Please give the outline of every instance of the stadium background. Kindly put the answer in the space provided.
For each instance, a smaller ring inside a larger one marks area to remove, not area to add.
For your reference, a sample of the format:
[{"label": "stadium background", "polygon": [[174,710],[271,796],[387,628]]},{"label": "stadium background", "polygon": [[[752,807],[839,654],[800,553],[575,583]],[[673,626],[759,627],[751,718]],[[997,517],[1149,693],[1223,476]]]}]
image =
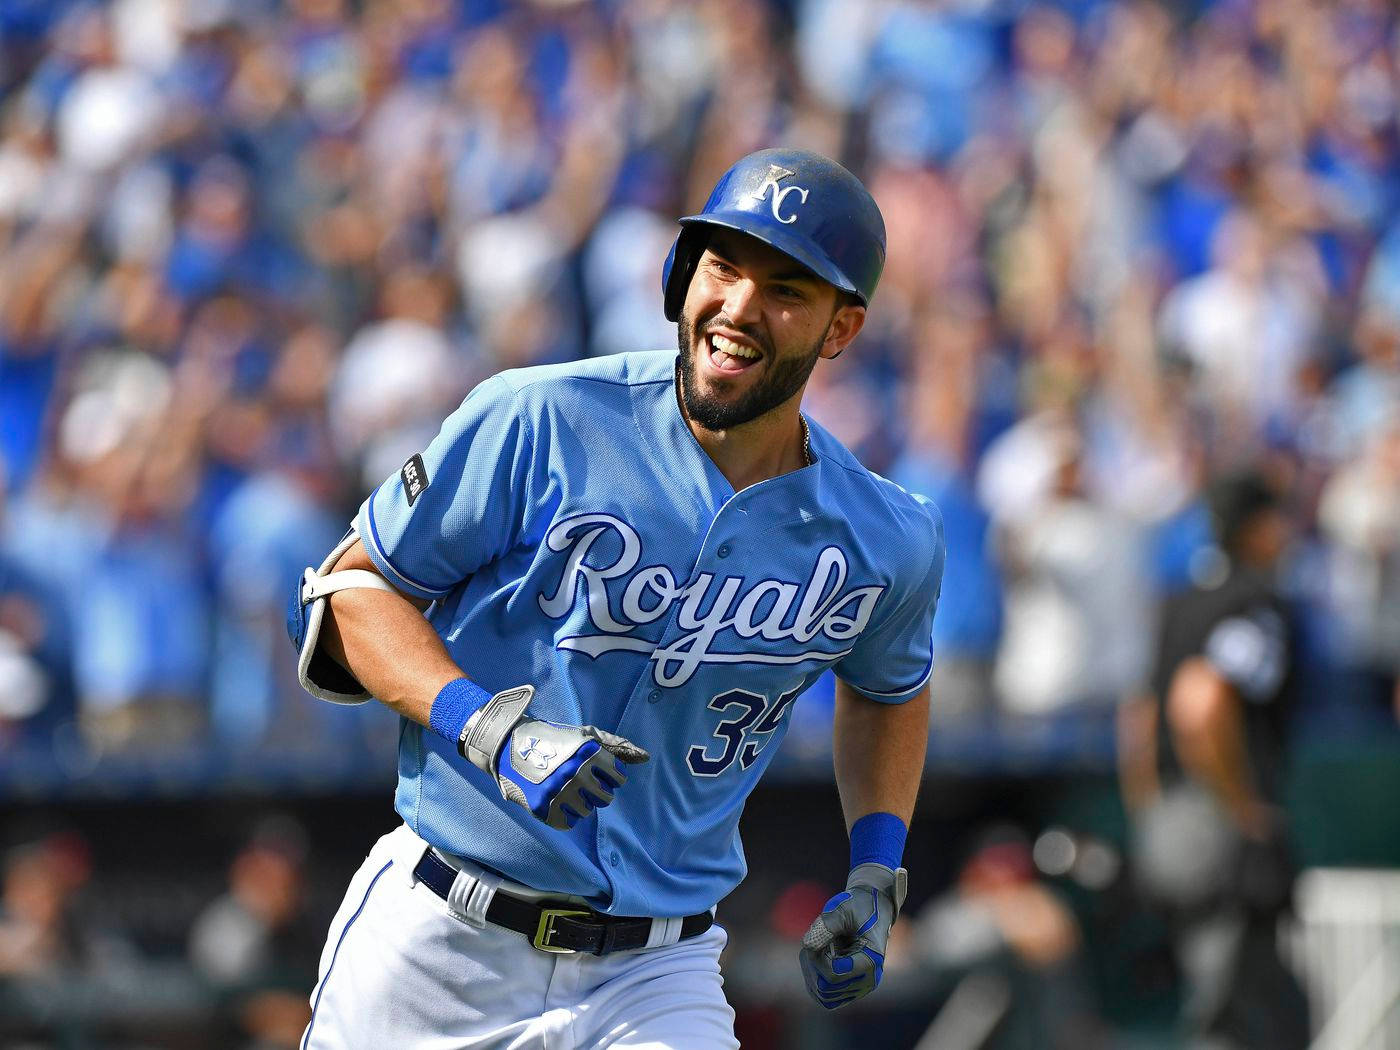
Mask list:
[{"label": "stadium background", "polygon": [[[909,849],[912,921],[879,996],[831,1018],[805,1005],[794,956],[801,930],[844,869],[844,840],[829,768],[830,689],[799,702],[783,753],[744,819],[753,874],[720,914],[733,933],[727,980],[746,1047],[912,1046],[951,998],[968,1017],[996,1016],[997,989],[1013,988],[1015,1007],[989,1046],[1167,1046],[1180,994],[1157,923],[1135,903],[1122,859],[1126,827],[1114,780],[1114,708],[1146,679],[1157,601],[1208,562],[1209,524],[1199,493],[1211,474],[1251,464],[1286,486],[1298,528],[1285,580],[1303,615],[1304,699],[1293,720],[1289,812],[1316,899],[1356,903],[1355,930],[1379,965],[1369,1030],[1324,1045],[1395,1047],[1397,890],[1383,869],[1400,862],[1400,697],[1400,201],[1396,14],[1382,0],[1161,2],[978,0],[520,0],[0,0],[0,908],[0,1045],[84,1047],[295,1046],[318,947],[343,885],[376,834],[390,827],[395,724],[382,709],[338,710],[301,694],[281,623],[288,581],[332,546],[365,491],[398,467],[474,383],[502,368],[674,343],[661,314],[659,272],[675,223],[738,155],[781,141],[828,151],[866,178],[887,218],[890,263],[858,348],[816,371],[806,407],[873,467],[940,503],[949,535],[929,771]],[[938,956],[947,939],[988,934],[956,907],[990,885],[1016,887],[1020,920],[960,961]],[[1308,970],[1317,1007],[1347,994]],[[1301,968],[1331,965],[1299,934]]]}]

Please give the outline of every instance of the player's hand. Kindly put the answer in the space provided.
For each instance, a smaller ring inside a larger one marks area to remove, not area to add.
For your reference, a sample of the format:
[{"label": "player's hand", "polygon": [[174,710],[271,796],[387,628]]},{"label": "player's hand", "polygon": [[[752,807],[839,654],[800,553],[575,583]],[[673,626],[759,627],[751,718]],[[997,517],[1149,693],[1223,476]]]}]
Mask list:
[{"label": "player's hand", "polygon": [[835,1009],[868,995],[880,983],[890,931],[907,892],[907,872],[902,868],[895,870],[870,862],[858,866],[850,872],[845,891],[831,898],[804,936],[799,958],[808,993],[825,1009]]},{"label": "player's hand", "polygon": [[572,726],[532,719],[520,722],[514,729],[498,760],[497,777],[504,798],[526,808],[539,819],[555,829],[570,829],[596,809],[612,803],[616,791],[628,780],[624,764],[647,761],[647,752],[624,738],[589,726]]},{"label": "player's hand", "polygon": [[533,687],[525,686],[499,693],[466,725],[460,748],[466,758],[495,777],[504,798],[521,806],[552,828],[568,830],[597,809],[610,804],[627,779],[625,765],[648,761],[649,755],[643,748],[617,735],[589,726],[574,726],[525,717],[525,710],[533,696]]}]

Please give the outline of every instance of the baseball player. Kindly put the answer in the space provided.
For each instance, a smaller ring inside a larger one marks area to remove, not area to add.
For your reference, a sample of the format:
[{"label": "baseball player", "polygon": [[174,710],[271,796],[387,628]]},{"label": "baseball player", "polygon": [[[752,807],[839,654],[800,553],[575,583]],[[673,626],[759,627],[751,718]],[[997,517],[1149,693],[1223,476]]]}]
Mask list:
[{"label": "baseball player", "polygon": [[352,882],[326,942],[302,1048],[472,1047],[709,1050],[737,1046],[717,962],[726,938],[712,912],[746,874],[737,825],[745,800],[778,750],[793,702],[828,668],[838,676],[834,764],[850,835],[850,877],[805,935],[800,962],[810,994],[830,1009],[864,996],[880,982],[887,938],[906,892],[901,858],[926,748],[932,621],[945,561],[941,520],[934,506],[869,472],[798,407],[817,361],[839,356],[859,334],[884,261],[884,222],[864,186],[844,168],[817,154],[784,148],[744,157],[721,178],[701,213],[686,217],[663,271],[666,317],[678,322],[679,353],[647,352],[504,372],[476,387],[428,447],[368,497],[343,543],[300,581],[288,620],[304,685],[317,697],[350,704],[376,698],[401,716],[397,809],[406,823],[378,842]]}]

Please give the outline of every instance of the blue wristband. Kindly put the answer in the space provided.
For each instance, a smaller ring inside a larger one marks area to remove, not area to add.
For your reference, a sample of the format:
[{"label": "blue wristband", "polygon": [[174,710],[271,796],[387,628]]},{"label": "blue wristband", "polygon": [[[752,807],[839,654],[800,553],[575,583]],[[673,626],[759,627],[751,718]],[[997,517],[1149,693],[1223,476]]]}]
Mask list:
[{"label": "blue wristband", "polygon": [[903,821],[892,813],[876,812],[865,815],[856,821],[850,831],[850,868],[853,869],[862,864],[875,863],[894,870],[900,867],[908,829]]},{"label": "blue wristband", "polygon": [[459,742],[462,732],[469,718],[486,704],[492,696],[465,676],[446,683],[433,702],[430,712],[429,725],[438,734],[456,746]]}]

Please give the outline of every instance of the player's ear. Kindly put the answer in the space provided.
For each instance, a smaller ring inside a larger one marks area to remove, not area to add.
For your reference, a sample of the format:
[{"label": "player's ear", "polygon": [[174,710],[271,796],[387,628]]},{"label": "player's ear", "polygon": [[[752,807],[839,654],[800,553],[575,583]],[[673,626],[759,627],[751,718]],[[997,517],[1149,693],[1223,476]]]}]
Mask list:
[{"label": "player's ear", "polygon": [[841,292],[836,310],[827,329],[820,356],[826,359],[835,359],[850,345],[863,326],[866,316],[866,309],[855,297]]}]

